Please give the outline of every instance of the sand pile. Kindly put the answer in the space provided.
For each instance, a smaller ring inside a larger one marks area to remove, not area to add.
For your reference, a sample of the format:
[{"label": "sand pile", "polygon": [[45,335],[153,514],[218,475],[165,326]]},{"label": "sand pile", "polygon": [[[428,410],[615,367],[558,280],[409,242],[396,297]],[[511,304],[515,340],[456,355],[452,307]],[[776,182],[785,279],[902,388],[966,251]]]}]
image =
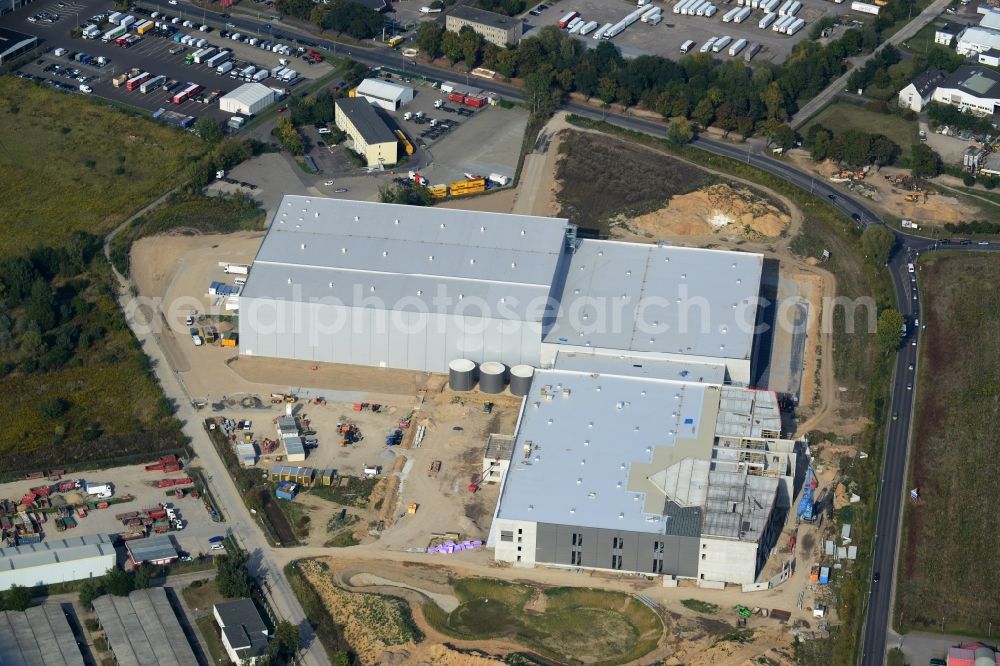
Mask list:
[{"label": "sand pile", "polygon": [[633,233],[654,237],[673,235],[709,235],[714,233],[737,234],[748,238],[777,237],[786,229],[790,222],[790,216],[748,188],[738,188],[722,182],[690,193],[671,197],[667,207],[625,222],[623,226]]}]

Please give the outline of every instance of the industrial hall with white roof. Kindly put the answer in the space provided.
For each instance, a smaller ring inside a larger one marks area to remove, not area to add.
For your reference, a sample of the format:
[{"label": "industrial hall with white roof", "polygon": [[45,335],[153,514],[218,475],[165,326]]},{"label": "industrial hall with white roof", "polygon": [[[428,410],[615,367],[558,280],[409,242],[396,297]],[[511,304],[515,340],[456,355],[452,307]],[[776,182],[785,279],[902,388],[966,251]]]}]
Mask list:
[{"label": "industrial hall with white roof", "polygon": [[501,391],[509,374],[512,394],[523,397],[513,445],[509,445],[489,541],[497,559],[518,566],[548,565],[645,573],[720,583],[754,584],[777,538],[795,494],[795,480],[803,458],[796,442],[782,437],[781,416],[775,393],[750,387],[763,258],[760,254],[579,238],[576,227],[563,219],[373,203],[286,195],[274,215],[239,298],[241,355],[337,363],[449,374],[452,390],[469,390],[479,375],[482,391]]}]

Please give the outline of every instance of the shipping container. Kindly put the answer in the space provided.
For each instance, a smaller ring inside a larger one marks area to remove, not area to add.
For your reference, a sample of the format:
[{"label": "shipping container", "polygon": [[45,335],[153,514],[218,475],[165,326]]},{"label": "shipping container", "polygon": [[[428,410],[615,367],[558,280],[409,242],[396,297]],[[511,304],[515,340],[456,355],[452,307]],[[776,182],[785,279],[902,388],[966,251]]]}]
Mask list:
[{"label": "shipping container", "polygon": [[233,69],[233,63],[227,60],[221,64],[216,67],[217,74],[225,74]]},{"label": "shipping container", "polygon": [[193,56],[193,61],[198,64],[202,64],[203,63],[207,64],[207,60],[211,58],[215,54],[216,50],[214,47],[206,47],[196,52]]},{"label": "shipping container", "polygon": [[144,35],[150,30],[154,28],[154,22],[147,20],[138,25],[135,29],[136,33],[140,35]]},{"label": "shipping container", "polygon": [[724,15],[722,19],[723,23],[730,23],[733,19],[741,10],[739,7],[734,7],[727,11]]},{"label": "shipping container", "polygon": [[108,20],[111,24],[115,25],[119,25],[121,20],[125,15],[120,12],[113,12],[108,16]]},{"label": "shipping container", "polygon": [[788,17],[787,16],[778,18],[772,26],[771,29],[775,32],[783,33],[785,28],[789,25],[795,20],[793,17]]},{"label": "shipping container", "polygon": [[127,28],[119,26],[108,31],[103,35],[102,40],[104,42],[110,42],[115,40],[125,34]]},{"label": "shipping container", "polygon": [[729,50],[729,55],[735,57],[747,46],[748,40],[741,38],[732,45]]},{"label": "shipping container", "polygon": [[585,36],[591,33],[595,29],[599,26],[598,22],[594,21],[590,21],[581,29],[580,34]]},{"label": "shipping container", "polygon": [[880,10],[880,6],[864,2],[853,1],[851,5],[851,10],[859,12],[878,16]]},{"label": "shipping container", "polygon": [[703,44],[699,50],[700,53],[707,53],[712,50],[712,48],[717,38],[711,37]]},{"label": "shipping container", "polygon": [[761,47],[760,43],[754,43],[746,50],[744,54],[744,58],[745,62],[749,63],[756,54],[760,51]]},{"label": "shipping container", "polygon": [[130,25],[134,24],[136,21],[135,17],[129,15],[121,19],[119,25],[127,29]]},{"label": "shipping container", "polygon": [[748,7],[744,7],[734,16],[733,21],[735,23],[741,23],[749,17],[752,13],[752,9]]},{"label": "shipping container", "polygon": [[806,23],[804,19],[798,18],[790,25],[786,29],[786,34],[793,35],[803,28]]},{"label": "shipping container", "polygon": [[593,39],[597,40],[602,39],[605,32],[610,29],[614,25],[611,23],[606,23],[601,26],[594,32]]}]

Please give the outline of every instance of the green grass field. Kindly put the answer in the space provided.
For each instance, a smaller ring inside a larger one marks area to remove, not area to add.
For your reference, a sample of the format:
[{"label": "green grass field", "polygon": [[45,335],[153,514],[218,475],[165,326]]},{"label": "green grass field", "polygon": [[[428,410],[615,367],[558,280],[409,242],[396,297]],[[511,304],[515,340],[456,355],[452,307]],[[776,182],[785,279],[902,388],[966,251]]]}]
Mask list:
[{"label": "green grass field", "polygon": [[620,593],[582,588],[541,588],[482,578],[469,578],[456,581],[452,586],[462,604],[448,615],[433,603],[424,606],[425,617],[437,630],[460,639],[506,638],[522,644],[546,657],[564,663],[620,664],[637,659],[654,649],[664,629],[659,617],[640,601]]},{"label": "green grass field", "polygon": [[[0,275],[0,342],[0,386],[7,418],[0,423],[0,474],[9,475],[51,467],[80,468],[112,459],[151,456],[158,450],[177,448],[182,442],[170,407],[151,375],[148,360],[137,345],[113,299],[115,288],[111,272],[100,253],[100,237],[182,180],[186,163],[204,153],[203,144],[193,135],[101,106],[92,99],[61,93],[9,76],[0,80],[0,188],[5,194],[0,214],[0,262],[23,256],[29,260],[23,270]],[[9,286],[17,281],[30,283],[30,295],[14,296]],[[81,251],[81,232],[87,232],[87,251]]]},{"label": "green grass field", "polygon": [[1000,264],[994,256],[944,255],[921,257],[919,277],[924,303],[922,317],[925,324],[918,365],[917,398],[909,488],[918,487],[923,503],[907,506],[896,619],[904,628],[986,636],[1000,615],[1000,551],[996,546],[1000,520],[993,494],[996,482],[997,433],[1000,429],[1000,290]]},{"label": "green grass field", "polygon": [[850,130],[883,134],[900,146],[905,155],[911,147],[919,141],[918,126],[915,121],[907,121],[898,116],[871,111],[850,103],[837,102],[828,106],[812,119],[799,131],[804,137],[811,125],[819,124],[831,130],[837,135]]},{"label": "green grass field", "polygon": [[185,165],[204,151],[204,144],[189,133],[154,122],[107,109],[89,98],[62,93],[10,76],[0,78],[0,178],[5,198],[0,213],[0,253],[57,242],[74,229],[103,234],[159,195],[184,181]]}]

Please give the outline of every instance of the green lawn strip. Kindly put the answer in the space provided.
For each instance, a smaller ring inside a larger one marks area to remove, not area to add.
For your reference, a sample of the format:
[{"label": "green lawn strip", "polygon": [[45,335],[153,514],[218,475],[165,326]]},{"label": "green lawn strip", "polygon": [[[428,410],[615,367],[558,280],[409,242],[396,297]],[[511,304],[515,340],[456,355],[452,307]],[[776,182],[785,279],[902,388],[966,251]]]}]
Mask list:
[{"label": "green lawn strip", "polygon": [[810,126],[818,124],[830,130],[836,135],[840,135],[849,130],[854,130],[867,133],[884,135],[900,146],[905,155],[913,145],[919,142],[919,130],[917,122],[904,120],[901,116],[872,111],[856,104],[845,102],[834,102],[811,119],[801,130],[802,136],[806,135]]}]

